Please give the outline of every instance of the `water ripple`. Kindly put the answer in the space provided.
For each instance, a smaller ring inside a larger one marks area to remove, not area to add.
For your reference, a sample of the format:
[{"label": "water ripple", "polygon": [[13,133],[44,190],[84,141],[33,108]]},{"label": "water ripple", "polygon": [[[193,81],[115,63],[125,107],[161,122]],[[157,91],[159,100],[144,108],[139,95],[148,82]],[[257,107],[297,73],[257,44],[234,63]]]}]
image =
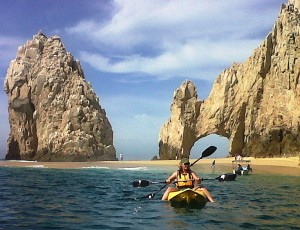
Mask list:
[{"label": "water ripple", "polygon": [[52,169],[27,167],[29,168],[0,168],[0,228],[5,229],[147,229],[151,228],[162,229],[227,229],[300,229],[299,221],[300,217],[300,184],[299,177],[266,175],[239,176],[235,182],[220,183],[216,181],[204,181],[203,185],[207,187],[215,198],[216,203],[209,203],[202,209],[177,209],[172,207],[166,202],[160,200],[162,191],[152,199],[141,199],[147,194],[155,192],[163,185],[153,185],[143,188],[133,188],[131,182],[139,178],[145,178],[152,181],[165,179],[171,171],[167,169],[160,170],[146,169],[132,170],[100,168],[76,169]]}]

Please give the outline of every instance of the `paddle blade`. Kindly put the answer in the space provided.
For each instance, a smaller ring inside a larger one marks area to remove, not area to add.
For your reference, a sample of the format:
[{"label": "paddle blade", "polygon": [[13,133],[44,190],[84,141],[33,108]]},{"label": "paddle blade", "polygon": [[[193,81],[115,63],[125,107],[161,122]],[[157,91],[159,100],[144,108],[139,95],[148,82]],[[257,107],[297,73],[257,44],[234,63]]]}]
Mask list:
[{"label": "paddle blade", "polygon": [[137,180],[132,182],[133,187],[146,187],[150,185],[150,182],[146,180]]},{"label": "paddle blade", "polygon": [[227,181],[233,181],[235,180],[237,175],[232,173],[226,173],[228,174],[223,174],[216,178],[214,178],[220,182]]},{"label": "paddle blade", "polygon": [[211,146],[209,147],[203,151],[201,157],[200,157],[194,162],[190,165],[190,167],[194,165],[196,163],[201,159],[205,157],[209,156],[215,152],[217,148],[215,146]]},{"label": "paddle blade", "polygon": [[211,146],[209,147],[203,151],[201,158],[203,158],[207,157],[211,155],[216,151],[217,147],[213,146]]},{"label": "paddle blade", "polygon": [[143,198],[146,198],[151,199],[156,195],[152,193],[150,194],[149,194],[145,196],[141,197]]}]

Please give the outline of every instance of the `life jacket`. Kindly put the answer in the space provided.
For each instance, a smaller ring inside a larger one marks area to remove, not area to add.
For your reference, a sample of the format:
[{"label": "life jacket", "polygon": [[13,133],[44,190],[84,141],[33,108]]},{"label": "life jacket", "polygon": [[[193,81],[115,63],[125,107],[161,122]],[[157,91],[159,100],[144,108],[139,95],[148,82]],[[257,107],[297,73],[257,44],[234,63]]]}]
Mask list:
[{"label": "life jacket", "polygon": [[[177,173],[177,180],[176,184],[177,188],[181,189],[186,188],[194,188],[194,182],[193,177],[191,173],[183,174],[179,171]],[[185,179],[186,181],[186,182],[184,181]]]}]

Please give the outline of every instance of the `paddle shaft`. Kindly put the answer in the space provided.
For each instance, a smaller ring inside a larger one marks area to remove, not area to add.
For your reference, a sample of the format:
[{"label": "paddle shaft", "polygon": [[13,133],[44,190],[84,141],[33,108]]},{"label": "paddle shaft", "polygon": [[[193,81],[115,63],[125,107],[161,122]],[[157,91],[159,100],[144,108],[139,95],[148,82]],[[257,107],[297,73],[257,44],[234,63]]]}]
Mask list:
[{"label": "paddle shaft", "polygon": [[[150,185],[151,184],[164,184],[167,182],[165,181],[154,181],[154,182],[146,180],[137,180],[132,182],[133,187],[146,187]],[[172,182],[174,183],[183,182],[194,181],[196,180],[192,179],[190,180],[179,180]]]},{"label": "paddle shaft", "polygon": [[[168,185],[165,181],[164,183],[166,184],[159,189],[159,190],[154,193],[149,194],[141,198],[150,198],[148,199],[152,198],[163,189]],[[173,182],[175,183],[180,182],[195,181],[193,180],[179,180],[177,181]]]},{"label": "paddle shaft", "polygon": [[167,186],[167,183],[163,186],[157,191],[153,193],[147,195],[141,198],[147,198],[151,199],[159,192]]},{"label": "paddle shaft", "polygon": [[[208,180],[218,180],[219,182],[230,181],[234,181],[236,178],[236,174],[230,173],[225,173],[227,174],[223,174],[215,178],[205,178],[200,179],[201,181]],[[137,180],[132,182],[133,187],[146,187],[150,185],[151,184],[156,184],[161,183],[166,184],[166,181],[160,182],[153,182],[146,180]],[[183,182],[194,181],[194,179],[190,180],[178,180],[173,183]]]},{"label": "paddle shaft", "polygon": [[[231,173],[227,173],[229,174],[223,174],[215,178],[198,178],[202,181],[209,180],[229,181],[231,181],[235,180],[236,177],[237,176]],[[151,184],[166,184],[166,181],[154,181],[154,182],[146,180],[137,180],[132,182],[133,187],[146,187],[150,185]],[[195,181],[195,179],[192,179],[188,180],[177,180],[172,183],[176,184],[174,183],[182,182]]]}]

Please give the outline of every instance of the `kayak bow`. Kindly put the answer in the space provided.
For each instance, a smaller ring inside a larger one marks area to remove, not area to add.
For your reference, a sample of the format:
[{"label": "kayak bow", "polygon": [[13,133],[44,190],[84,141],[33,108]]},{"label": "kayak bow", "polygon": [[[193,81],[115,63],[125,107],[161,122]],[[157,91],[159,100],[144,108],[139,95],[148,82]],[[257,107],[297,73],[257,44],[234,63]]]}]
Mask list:
[{"label": "kayak bow", "polygon": [[168,195],[168,200],[173,207],[178,207],[197,208],[203,208],[205,205],[207,201],[206,195],[205,195],[203,191],[199,190],[195,191],[192,189],[191,189],[187,188],[189,189],[179,190],[181,191],[170,192],[169,197]]}]

